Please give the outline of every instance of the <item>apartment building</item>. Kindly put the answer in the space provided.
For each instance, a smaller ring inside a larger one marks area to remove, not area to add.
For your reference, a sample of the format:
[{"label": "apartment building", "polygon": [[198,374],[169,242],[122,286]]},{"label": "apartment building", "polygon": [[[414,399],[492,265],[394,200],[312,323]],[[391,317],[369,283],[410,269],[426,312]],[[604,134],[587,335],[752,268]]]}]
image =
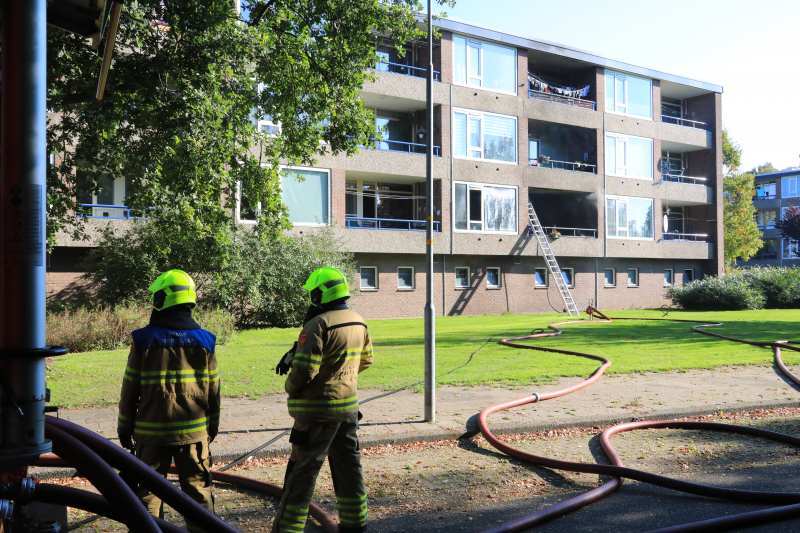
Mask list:
[{"label": "apartment building", "polygon": [[[377,41],[378,79],[364,87],[362,95],[382,132],[380,138],[354,156],[321,156],[315,168],[290,168],[306,180],[283,179],[283,201],[289,208],[296,235],[312,232],[321,225],[331,225],[357,258],[361,293],[353,303],[366,318],[421,317],[425,299],[425,136],[433,134],[435,207],[434,244],[434,304],[441,315],[563,311],[564,305],[534,237],[529,232],[529,205],[536,211],[579,310],[592,303],[604,310],[664,305],[665,287],[722,272],[722,213],[721,86],[615,61],[586,52],[452,20],[442,20],[434,54],[434,131],[426,132],[425,71],[428,49],[420,43],[409,43],[403,58],[390,46]],[[56,252],[48,274],[48,289],[54,294],[75,280],[78,252]],[[93,198],[97,217],[124,217],[124,183],[109,187],[108,198]],[[239,206],[236,214],[245,225],[252,206]],[[259,126],[276,134],[280,126],[267,121]]]},{"label": "apartment building", "polygon": [[800,266],[800,244],[781,237],[780,233],[774,226],[776,220],[783,217],[787,208],[791,205],[796,206],[800,205],[800,170],[785,171],[755,175],[756,196],[752,199],[756,210],[756,221],[762,233],[763,245],[756,255],[748,261],[737,261],[737,266]]}]

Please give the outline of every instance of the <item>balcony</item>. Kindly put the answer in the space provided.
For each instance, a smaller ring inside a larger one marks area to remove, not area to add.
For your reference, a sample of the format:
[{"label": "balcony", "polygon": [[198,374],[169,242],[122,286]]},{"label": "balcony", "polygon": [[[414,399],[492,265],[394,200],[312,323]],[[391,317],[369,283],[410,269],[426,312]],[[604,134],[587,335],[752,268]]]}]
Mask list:
[{"label": "balcony", "polygon": [[[381,72],[387,72],[406,76],[422,78],[426,78],[427,74],[427,69],[399,63],[389,62],[377,62],[374,70]],[[434,81],[440,82],[440,71],[433,71],[433,75]]]},{"label": "balcony", "polygon": [[708,131],[711,129],[709,124],[703,122],[686,119],[670,115],[661,115],[661,122],[686,127]]},{"label": "balcony", "polygon": [[662,174],[662,179],[664,182],[679,183],[690,184],[695,185],[708,186],[708,178],[696,177],[685,176],[672,174]]},{"label": "balcony", "polygon": [[145,217],[132,216],[130,207],[122,205],[116,205],[98,204],[84,203],[79,206],[85,211],[76,213],[77,218],[94,218],[119,220],[140,219],[145,220]]},{"label": "balcony", "polygon": [[[426,154],[428,145],[424,144],[382,139],[372,139],[374,144],[368,147],[372,149],[399,152],[422,154]],[[433,157],[441,157],[440,150],[440,146],[433,146]]]},{"label": "balcony", "polygon": [[558,104],[595,110],[596,106],[596,102],[579,98],[568,97],[546,92],[529,89],[528,94],[528,98],[531,99],[550,102]]},{"label": "balcony", "polygon": [[572,238],[576,237],[581,238],[597,238],[597,230],[589,228],[569,228],[554,226],[545,226],[543,228],[546,234],[551,238],[557,239],[563,237]]},{"label": "balcony", "polygon": [[569,162],[554,160],[541,156],[535,159],[529,159],[529,167],[536,167],[567,171],[588,173],[593,174],[597,174],[597,169],[596,165],[578,162]]},{"label": "balcony", "polygon": [[[426,220],[420,220],[394,219],[370,218],[346,217],[346,227],[352,229],[392,230],[407,231],[426,231]],[[433,232],[441,232],[441,222],[437,221],[433,221]]]},{"label": "balcony", "polygon": [[666,242],[710,242],[709,235],[705,234],[683,233],[672,232],[670,233],[662,233],[662,240]]},{"label": "balcony", "polygon": [[772,195],[758,195],[754,197],[754,200],[774,200],[778,197],[774,194],[770,194]]},{"label": "balcony", "polygon": [[537,188],[528,188],[528,197],[546,234],[552,239],[558,239],[563,237],[569,239],[573,238],[596,239],[598,235],[598,206],[596,197],[593,193]]}]

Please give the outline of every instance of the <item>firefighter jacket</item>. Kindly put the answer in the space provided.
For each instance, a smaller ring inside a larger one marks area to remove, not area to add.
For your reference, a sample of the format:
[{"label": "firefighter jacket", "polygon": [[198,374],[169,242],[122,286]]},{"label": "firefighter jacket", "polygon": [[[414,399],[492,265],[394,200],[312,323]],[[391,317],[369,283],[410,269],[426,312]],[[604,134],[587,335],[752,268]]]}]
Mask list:
[{"label": "firefighter jacket", "polygon": [[159,327],[152,325],[132,332],[133,341],[124,376],[119,407],[118,432],[120,436],[133,436],[138,444],[164,446],[188,444],[215,437],[218,431],[220,410],[220,390],[219,373],[215,356],[216,336],[200,328],[183,330]]},{"label": "firefighter jacket", "polygon": [[373,351],[370,335],[362,317],[342,304],[325,311],[307,321],[298,339],[297,349],[292,362],[292,368],[285,382],[285,389],[289,396],[288,403],[289,414],[299,422],[335,422],[345,420],[358,412],[357,382],[358,374],[370,366],[373,360]]}]

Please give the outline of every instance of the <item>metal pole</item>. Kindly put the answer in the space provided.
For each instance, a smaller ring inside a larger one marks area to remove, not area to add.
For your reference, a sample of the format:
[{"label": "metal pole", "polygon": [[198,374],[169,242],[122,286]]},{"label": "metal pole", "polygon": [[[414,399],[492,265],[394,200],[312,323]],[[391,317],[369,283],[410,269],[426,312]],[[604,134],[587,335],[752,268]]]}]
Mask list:
[{"label": "metal pole", "polygon": [[433,136],[434,131],[433,108],[433,45],[432,0],[428,0],[428,67],[426,85],[426,108],[427,112],[426,139],[427,148],[426,161],[426,180],[427,190],[426,195],[427,213],[426,236],[426,288],[425,323],[425,407],[424,420],[430,422],[435,421],[435,308],[433,302],[433,229],[434,208],[433,161]]},{"label": "metal pole", "polygon": [[45,203],[47,155],[46,150],[46,0],[2,0],[2,26],[0,38],[2,42],[0,101],[0,346],[1,353],[0,370],[2,433],[0,437],[0,467],[16,463],[29,464],[30,458],[51,450],[50,440],[44,439],[45,359],[29,352],[13,354],[18,351],[45,348]]}]

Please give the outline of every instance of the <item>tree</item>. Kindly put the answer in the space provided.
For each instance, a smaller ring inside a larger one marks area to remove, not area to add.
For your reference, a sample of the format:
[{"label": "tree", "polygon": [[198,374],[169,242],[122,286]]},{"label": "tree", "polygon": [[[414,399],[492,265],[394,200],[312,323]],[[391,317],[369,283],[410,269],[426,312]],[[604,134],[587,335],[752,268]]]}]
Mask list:
[{"label": "tree", "polygon": [[[285,209],[280,200],[280,165],[314,165],[316,155],[326,152],[351,154],[375,135],[373,119],[359,97],[363,82],[374,78],[375,35],[386,36],[397,44],[422,36],[417,26],[422,6],[418,0],[400,0],[391,2],[335,0],[263,0],[243,2],[249,20],[241,20],[228,0],[140,0],[125,3],[104,100],[99,102],[93,98],[101,61],[79,36],[48,26],[48,150],[57,157],[48,174],[48,243],[55,244],[55,233],[62,229],[83,236],[82,219],[74,217],[86,195],[99,191],[104,181],[126,178],[126,205],[138,213],[156,216],[169,210],[169,217],[193,229],[197,238],[220,235],[220,226],[234,223],[231,202],[241,191],[251,204],[261,203],[257,231],[276,239],[287,226]],[[279,135],[258,131],[251,120],[268,116],[282,127]],[[454,0],[436,0],[440,5]]]},{"label": "tree", "polygon": [[742,150],[736,142],[731,137],[727,128],[723,128],[723,165],[725,169],[725,174],[738,170],[741,163]]},{"label": "tree", "polygon": [[730,172],[724,178],[723,182],[724,192],[723,196],[724,226],[724,259],[727,266],[733,267],[738,258],[747,260],[758,252],[762,244],[761,233],[754,218],[756,211],[752,199],[755,194],[754,185],[754,175],[747,173],[740,173]]},{"label": "tree", "polygon": [[784,214],[775,223],[775,228],[779,230],[783,238],[796,242],[800,241],[800,208],[789,203]]},{"label": "tree", "polygon": [[763,163],[765,164],[758,165],[751,170],[749,172],[755,175],[763,174],[767,173],[778,172],[779,170],[770,162]]}]

